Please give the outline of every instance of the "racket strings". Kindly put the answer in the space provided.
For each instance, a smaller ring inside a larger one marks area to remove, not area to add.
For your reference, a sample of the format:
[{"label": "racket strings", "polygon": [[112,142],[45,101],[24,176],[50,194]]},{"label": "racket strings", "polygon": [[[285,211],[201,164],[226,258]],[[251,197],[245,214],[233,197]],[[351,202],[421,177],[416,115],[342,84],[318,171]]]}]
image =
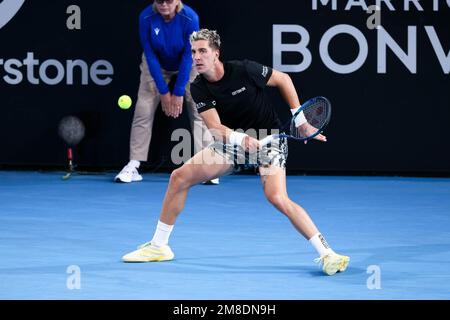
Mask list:
[{"label": "racket strings", "polygon": [[321,100],[317,100],[316,102],[307,107],[303,110],[303,114],[307,121],[310,125],[317,129],[313,133],[309,130],[303,130],[303,125],[297,128],[295,125],[295,118],[292,119],[290,126],[290,134],[294,137],[300,139],[305,139],[317,133],[317,131],[321,131],[322,129],[327,123],[330,117],[330,112],[331,110],[327,101]]}]

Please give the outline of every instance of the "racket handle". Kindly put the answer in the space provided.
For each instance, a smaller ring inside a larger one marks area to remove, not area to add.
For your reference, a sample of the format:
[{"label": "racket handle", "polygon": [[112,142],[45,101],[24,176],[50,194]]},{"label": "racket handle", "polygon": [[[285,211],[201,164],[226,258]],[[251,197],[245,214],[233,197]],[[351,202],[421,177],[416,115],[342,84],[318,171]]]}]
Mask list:
[{"label": "racket handle", "polygon": [[70,162],[73,158],[72,149],[72,148],[68,148],[67,151],[67,157]]},{"label": "racket handle", "polygon": [[264,146],[272,142],[276,137],[276,135],[270,135],[260,140],[260,145],[263,146]]}]

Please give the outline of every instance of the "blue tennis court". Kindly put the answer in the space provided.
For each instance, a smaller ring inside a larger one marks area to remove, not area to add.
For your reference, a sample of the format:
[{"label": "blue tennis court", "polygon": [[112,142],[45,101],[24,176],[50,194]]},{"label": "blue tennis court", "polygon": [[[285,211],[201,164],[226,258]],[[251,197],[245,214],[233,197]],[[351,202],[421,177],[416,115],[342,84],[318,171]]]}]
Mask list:
[{"label": "blue tennis court", "polygon": [[112,182],[113,174],[73,176],[69,181],[61,181],[62,172],[22,172],[2,171],[0,175],[0,299],[396,299],[450,299],[450,179],[437,178],[288,176],[289,195],[305,207],[335,250],[352,257],[347,272],[325,277],[313,260],[317,255],[307,241],[300,237],[286,218],[266,202],[257,176],[239,175],[224,177],[219,186],[196,186],[190,191],[185,209],[176,224],[170,242],[176,260],[159,263],[127,264],[121,262],[121,256],[152,237],[169,176],[165,174],[145,174],[143,183],[117,184]]}]

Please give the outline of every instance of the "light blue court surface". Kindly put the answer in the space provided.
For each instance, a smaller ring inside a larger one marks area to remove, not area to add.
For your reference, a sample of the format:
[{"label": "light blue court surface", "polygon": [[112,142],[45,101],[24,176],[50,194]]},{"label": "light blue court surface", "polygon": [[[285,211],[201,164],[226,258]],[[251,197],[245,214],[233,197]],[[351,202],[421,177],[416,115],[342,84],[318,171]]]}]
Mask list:
[{"label": "light blue court surface", "polygon": [[[257,176],[229,176],[222,179],[219,186],[196,186],[189,193],[187,204],[174,229],[170,243],[177,257],[174,261],[161,263],[125,264],[120,261],[121,256],[152,237],[169,176],[145,174],[143,182],[131,184],[116,184],[112,182],[114,174],[75,176],[66,182],[61,180],[62,173],[0,172],[0,299],[284,299],[450,299],[450,179],[378,177],[288,177],[289,195],[305,207],[335,250],[352,258],[347,272],[330,277],[323,275],[313,261],[317,254],[308,243],[296,232],[287,219],[266,202]],[[67,289],[77,284],[77,267],[79,272],[80,289]]]}]

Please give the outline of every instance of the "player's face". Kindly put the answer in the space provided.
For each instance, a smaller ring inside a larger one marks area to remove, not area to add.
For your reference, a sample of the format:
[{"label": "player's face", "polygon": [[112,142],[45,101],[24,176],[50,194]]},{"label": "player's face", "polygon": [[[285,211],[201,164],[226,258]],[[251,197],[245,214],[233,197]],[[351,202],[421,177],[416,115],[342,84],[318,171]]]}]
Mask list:
[{"label": "player's face", "polygon": [[209,71],[213,69],[216,62],[218,58],[218,51],[211,48],[207,40],[197,40],[192,45],[192,53],[193,63],[197,71],[201,74]]}]

